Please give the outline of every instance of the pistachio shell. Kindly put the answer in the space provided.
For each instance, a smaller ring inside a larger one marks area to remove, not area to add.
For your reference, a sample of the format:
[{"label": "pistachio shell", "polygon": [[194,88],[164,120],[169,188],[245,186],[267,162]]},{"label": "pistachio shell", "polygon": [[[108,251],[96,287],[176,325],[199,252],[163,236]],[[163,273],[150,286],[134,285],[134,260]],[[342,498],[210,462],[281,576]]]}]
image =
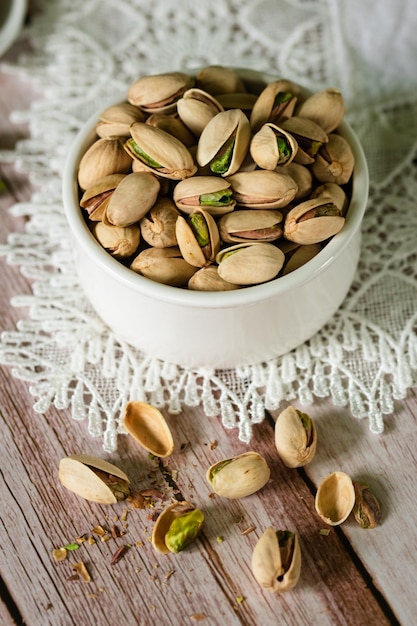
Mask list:
[{"label": "pistachio shell", "polygon": [[305,245],[322,242],[331,237],[341,230],[345,222],[345,218],[341,216],[340,209],[334,204],[326,198],[318,198],[304,201],[289,211],[286,217],[284,227],[284,237],[294,242]]},{"label": "pistachio shell", "polygon": [[104,222],[96,222],[93,226],[92,231],[98,242],[113,256],[119,259],[128,258],[136,252],[140,242],[140,230],[137,225],[133,225],[125,227],[111,225]]},{"label": "pistachio shell", "polygon": [[137,107],[127,102],[123,102],[109,107],[102,112],[99,117],[99,121],[96,127],[96,131],[99,137],[112,137],[116,136],[125,137],[130,137],[130,125],[135,122],[144,121],[145,117],[143,112]]},{"label": "pistachio shell", "polygon": [[301,467],[309,463],[315,455],[317,443],[317,433],[315,425],[312,419],[306,414],[299,411],[292,406],[288,406],[285,410],[281,412],[276,421],[275,428],[275,444],[279,455],[286,466],[292,468]]},{"label": "pistachio shell", "polygon": [[180,141],[188,148],[196,144],[196,140],[193,134],[181,119],[173,115],[169,115],[161,113],[150,114],[146,119],[147,124],[158,128],[177,138]]},{"label": "pistachio shell", "polygon": [[[59,466],[59,479],[62,485],[76,494],[88,500],[104,504],[113,504],[122,499],[126,498],[128,494],[130,481],[127,475],[117,467],[110,463],[89,455],[80,454],[61,459]],[[108,486],[112,485],[113,489]]]},{"label": "pistachio shell", "polygon": [[160,188],[160,184],[157,178],[153,174],[144,172],[138,173],[131,173],[124,178],[117,186],[110,199],[106,211],[106,218],[109,223],[118,226],[129,226],[139,221],[150,209],[154,204],[157,198]]},{"label": "pistachio shell", "polygon": [[219,265],[218,271],[220,276],[228,282],[238,285],[253,285],[262,283],[271,280],[277,276],[284,262],[285,257],[282,251],[271,243],[260,243],[248,243],[231,246],[221,251],[216,257],[216,261]]},{"label": "pistachio shell", "polygon": [[177,102],[177,111],[179,116],[182,121],[196,137],[199,137],[204,129],[212,118],[224,109],[214,97],[201,89],[193,88],[186,91],[181,99]]},{"label": "pistachio shell", "polygon": [[174,447],[174,443],[171,431],[162,413],[155,407],[144,402],[132,401],[125,405],[122,417],[122,425],[127,431],[141,446],[154,455],[160,457],[166,457],[172,454]]},{"label": "pistachio shell", "polygon": [[184,260],[178,247],[175,246],[166,248],[152,248],[146,249],[139,253],[133,260],[129,268],[147,278],[159,283],[177,287],[183,287],[187,286],[189,280],[196,271],[196,267],[190,264]]},{"label": "pistachio shell", "polygon": [[298,145],[298,150],[294,158],[295,162],[306,165],[312,164],[320,147],[328,141],[328,135],[321,127],[310,119],[295,116],[283,121],[279,126],[284,130],[290,133],[295,139]]},{"label": "pistachio shell", "polygon": [[284,267],[282,271],[282,275],[285,275],[297,269],[302,266],[316,256],[322,249],[320,243],[315,244],[301,245],[297,245],[295,249],[294,249],[286,255],[286,261]]},{"label": "pistachio shell", "polygon": [[214,95],[227,93],[240,92],[245,92],[245,87],[237,71],[233,69],[218,65],[211,65],[200,69],[196,76],[196,82],[200,88]]},{"label": "pistachio shell", "polygon": [[169,197],[163,197],[158,199],[147,215],[140,220],[140,228],[143,239],[150,245],[157,248],[166,248],[176,246],[177,242],[175,230],[176,221],[179,215],[174,203]]},{"label": "pistachio shell", "polygon": [[352,480],[346,473],[339,471],[335,471],[326,477],[320,484],[317,491],[315,499],[315,508],[320,517],[328,524],[334,526],[343,523],[347,518],[353,509],[355,502],[355,492]]},{"label": "pistachio shell", "polygon": [[250,153],[254,161],[260,168],[268,170],[273,170],[279,165],[289,165],[296,155],[298,148],[298,144],[292,135],[275,124],[269,123],[265,123],[252,138],[250,146]]},{"label": "pistachio shell", "polygon": [[223,291],[234,290],[238,288],[238,286],[226,281],[219,276],[217,266],[211,265],[197,270],[190,279],[188,283],[188,288],[197,291]]},{"label": "pistachio shell", "polygon": [[[281,123],[282,120],[292,116],[300,89],[298,85],[287,80],[277,80],[269,83],[262,91],[253,107],[250,119],[250,121],[253,132],[258,131],[265,122]],[[289,97],[280,98],[280,94],[284,95],[289,93]]]},{"label": "pistachio shell", "polygon": [[343,96],[339,90],[335,88],[330,88],[313,94],[303,102],[297,110],[296,115],[302,117],[309,118],[329,133],[336,129],[342,121],[344,115],[345,109]]},{"label": "pistachio shell", "polygon": [[272,171],[262,170],[255,170],[253,171],[239,172],[226,178],[231,184],[234,197],[238,205],[249,208],[272,209],[281,208],[287,206],[294,198],[297,192],[297,186],[294,180],[289,176]]},{"label": "pistachio shell", "polygon": [[83,194],[80,201],[80,207],[87,209],[89,220],[98,221],[103,219],[110,197],[117,186],[126,175],[124,174],[112,174],[99,180],[86,190]]},{"label": "pistachio shell", "polygon": [[321,147],[312,168],[313,175],[321,182],[332,182],[341,185],[346,184],[350,179],[352,175],[354,166],[354,156],[351,148],[347,140],[340,135],[333,133],[329,135],[329,139],[325,146]]},{"label": "pistachio shell", "polygon": [[[154,526],[151,539],[152,544],[156,551],[162,554],[167,554],[171,551],[177,552],[185,547],[191,541],[196,537],[200,529],[204,519],[202,512],[197,509],[191,502],[184,501],[180,502],[175,502],[169,505],[160,513]],[[183,537],[179,537],[180,543],[174,550],[167,543],[167,536],[172,528],[173,523],[197,512],[198,516],[197,519],[193,519],[188,534],[186,528],[182,530]]]},{"label": "pistachio shell", "polygon": [[168,72],[163,74],[146,75],[141,77],[132,83],[128,91],[128,99],[131,104],[138,106],[145,112],[170,112],[175,109],[176,103],[185,91],[192,86],[194,80],[190,75],[180,72]]},{"label": "pistachio shell", "polygon": [[120,138],[114,137],[97,139],[87,150],[83,155],[80,161],[78,171],[78,181],[81,189],[85,190],[92,186],[101,179],[112,174],[123,173],[125,174],[131,171],[132,159],[123,148],[123,142]]},{"label": "pistachio shell", "polygon": [[321,185],[317,187],[311,195],[311,199],[312,198],[328,199],[340,209],[342,215],[345,215],[348,205],[348,199],[346,194],[342,187],[335,183],[329,182]]},{"label": "pistachio shell", "polygon": [[254,493],[264,487],[270,478],[270,469],[265,459],[255,452],[251,451],[237,456],[219,461],[211,466],[207,471],[206,477],[208,481],[212,486],[213,491],[218,495],[229,498],[240,498],[248,496]]},{"label": "pistachio shell", "polygon": [[284,166],[278,165],[275,169],[276,172],[290,176],[295,182],[298,189],[294,199],[295,202],[306,198],[311,194],[313,187],[313,178],[309,168],[293,161]]},{"label": "pistachio shell", "polygon": [[301,570],[301,552],[297,534],[290,531],[275,531],[272,527],[268,527],[258,541],[257,541],[252,554],[252,570],[255,578],[261,587],[271,592],[281,592],[292,589],[298,582]]},{"label": "pistachio shell", "polygon": [[282,229],[281,224],[283,217],[279,211],[270,209],[245,209],[243,210],[237,210],[222,217],[218,223],[220,235],[223,242],[231,243],[235,242],[239,243],[251,241],[260,241],[269,242],[274,241],[282,236]]},{"label": "pistachio shell", "polygon": [[214,216],[221,215],[233,211],[236,203],[232,195],[230,182],[220,177],[212,176],[193,176],[177,183],[173,192],[173,199],[178,209],[188,214],[198,208],[204,208],[204,210]]},{"label": "pistachio shell", "polygon": [[[178,245],[185,260],[191,265],[198,267],[204,267],[214,260],[220,248],[220,238],[218,228],[214,219],[207,211],[200,209],[196,209],[188,216],[187,221],[183,216],[178,217],[176,224],[176,234]],[[198,228],[193,225],[196,219],[201,221],[204,226],[204,242],[199,240]]]}]

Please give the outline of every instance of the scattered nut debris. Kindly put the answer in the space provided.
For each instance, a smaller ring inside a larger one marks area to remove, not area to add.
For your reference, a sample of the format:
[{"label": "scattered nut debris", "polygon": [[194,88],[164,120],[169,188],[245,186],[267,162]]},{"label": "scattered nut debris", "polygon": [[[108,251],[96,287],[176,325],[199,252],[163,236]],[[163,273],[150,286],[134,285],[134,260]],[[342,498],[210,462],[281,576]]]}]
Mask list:
[{"label": "scattered nut debris", "polygon": [[165,578],[167,581],[175,572],[176,571],[172,569],[167,572],[166,571]]},{"label": "scattered nut debris", "polygon": [[328,536],[330,533],[330,529],[324,528],[323,528],[319,530],[319,534],[321,535]]},{"label": "scattered nut debris", "polygon": [[241,531],[240,534],[243,535],[247,535],[252,532],[256,530],[256,526],[252,525],[247,528]]},{"label": "scattered nut debris", "polygon": [[124,544],[118,548],[112,556],[110,563],[111,566],[115,565],[125,554],[128,550],[129,548],[127,544]]},{"label": "scattered nut debris", "polygon": [[52,555],[55,560],[57,561],[61,561],[65,559],[66,559],[67,554],[67,550],[64,548],[58,548],[60,549],[55,549],[52,551]]},{"label": "scattered nut debris", "polygon": [[190,619],[197,622],[198,621],[202,621],[206,619],[207,617],[205,614],[201,613],[195,613],[190,616]]},{"label": "scattered nut debris", "polygon": [[[72,565],[71,569],[75,571],[76,573],[84,582],[89,583],[91,582],[91,577],[84,563],[83,562],[79,562]],[[70,577],[71,579],[74,577]]]},{"label": "scattered nut debris", "polygon": [[97,525],[92,528],[92,533],[102,536],[106,535],[109,532],[102,527],[103,526]]},{"label": "scattered nut debris", "polygon": [[218,441],[217,440],[213,440],[210,444],[210,450],[214,450],[216,449],[218,445]]}]

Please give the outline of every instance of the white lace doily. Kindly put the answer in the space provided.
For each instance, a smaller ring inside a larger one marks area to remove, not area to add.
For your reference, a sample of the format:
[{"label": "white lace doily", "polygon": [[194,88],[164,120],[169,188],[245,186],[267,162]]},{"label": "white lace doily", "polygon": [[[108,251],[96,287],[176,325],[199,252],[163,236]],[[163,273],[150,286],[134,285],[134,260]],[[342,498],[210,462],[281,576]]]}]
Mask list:
[{"label": "white lace doily", "polygon": [[[13,152],[0,152],[0,160],[13,162],[30,175],[37,189],[30,202],[13,205],[12,215],[28,217],[25,233],[12,233],[1,251],[8,263],[20,265],[22,273],[33,280],[33,294],[13,297],[12,304],[23,309],[17,328],[2,333],[0,359],[19,378],[27,381],[35,400],[34,409],[42,414],[53,403],[58,409],[71,407],[74,419],[87,419],[90,435],[102,438],[105,451],[116,449],[121,405],[131,398],[143,399],[177,414],[183,405],[202,405],[207,416],[221,415],[225,428],[236,428],[240,439],[249,442],[252,425],[263,420],[265,409],[276,409],[283,399],[312,403],[315,397],[331,397],[336,405],[349,407],[354,418],[368,417],[371,431],[378,433],[383,431],[383,415],[392,412],[394,400],[404,397],[408,388],[417,383],[417,219],[416,206],[417,78],[414,70],[416,17],[412,0],[390,0],[384,2],[297,0],[152,0],[38,0],[40,10],[25,31],[35,50],[3,70],[22,73],[44,95],[27,111],[15,111],[11,122],[29,122],[30,138],[19,142]],[[277,360],[234,371],[190,371],[150,358],[118,340],[97,317],[82,294],[73,266],[71,240],[61,201],[61,176],[67,151],[78,129],[93,112],[103,107],[141,74],[216,64],[254,68],[295,80],[314,90],[330,86],[342,88],[347,103],[348,117],[361,139],[368,159],[371,179],[370,200],[363,227],[363,249],[357,274],[347,299],[329,324],[304,345]]]}]

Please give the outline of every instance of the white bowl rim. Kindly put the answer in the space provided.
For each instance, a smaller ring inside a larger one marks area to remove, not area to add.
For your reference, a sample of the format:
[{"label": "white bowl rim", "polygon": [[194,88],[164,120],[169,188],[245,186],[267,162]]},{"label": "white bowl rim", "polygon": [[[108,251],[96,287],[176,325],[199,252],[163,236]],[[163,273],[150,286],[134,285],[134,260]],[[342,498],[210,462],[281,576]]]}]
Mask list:
[{"label": "white bowl rim", "polygon": [[7,13],[6,14],[6,21],[0,25],[0,57],[10,48],[20,33],[24,20],[27,8],[27,0],[10,0]]},{"label": "white bowl rim", "polygon": [[[148,297],[175,304],[200,308],[225,308],[236,307],[270,299],[311,281],[340,255],[354,236],[360,236],[360,228],[368,200],[369,177],[367,164],[363,149],[356,135],[348,122],[343,121],[337,130],[349,141],[354,154],[355,162],[350,203],[344,226],[313,259],[293,272],[264,283],[235,290],[218,292],[206,292],[185,289],[162,284],[137,274],[114,258],[96,242],[85,221],[78,203],[78,188],[76,174],[81,156],[92,141],[99,111],[90,116],[78,133],[68,153],[63,172],[63,199],[66,216],[73,235],[78,243],[94,263],[127,287]],[[268,73],[249,70],[249,75],[260,80],[266,77],[269,81],[272,76]],[[126,100],[126,96],[120,96],[114,103]]]}]

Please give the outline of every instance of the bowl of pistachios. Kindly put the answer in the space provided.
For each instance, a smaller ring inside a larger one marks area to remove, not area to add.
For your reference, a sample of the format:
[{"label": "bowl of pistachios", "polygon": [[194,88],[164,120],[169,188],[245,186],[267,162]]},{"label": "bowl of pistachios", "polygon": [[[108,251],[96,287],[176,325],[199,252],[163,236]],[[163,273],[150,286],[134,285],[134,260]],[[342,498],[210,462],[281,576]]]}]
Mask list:
[{"label": "bowl of pistachios", "polygon": [[116,336],[151,356],[189,368],[224,369],[252,365],[283,355],[308,340],[331,319],[344,300],[353,281],[360,254],[361,225],[368,198],[368,173],[366,160],[358,138],[344,118],[346,104],[339,89],[329,88],[313,93],[287,79],[247,69],[209,66],[195,70],[141,75],[116,102],[102,108],[86,122],[70,148],[63,177],[64,208],[73,238],[80,283],[94,309]]}]

